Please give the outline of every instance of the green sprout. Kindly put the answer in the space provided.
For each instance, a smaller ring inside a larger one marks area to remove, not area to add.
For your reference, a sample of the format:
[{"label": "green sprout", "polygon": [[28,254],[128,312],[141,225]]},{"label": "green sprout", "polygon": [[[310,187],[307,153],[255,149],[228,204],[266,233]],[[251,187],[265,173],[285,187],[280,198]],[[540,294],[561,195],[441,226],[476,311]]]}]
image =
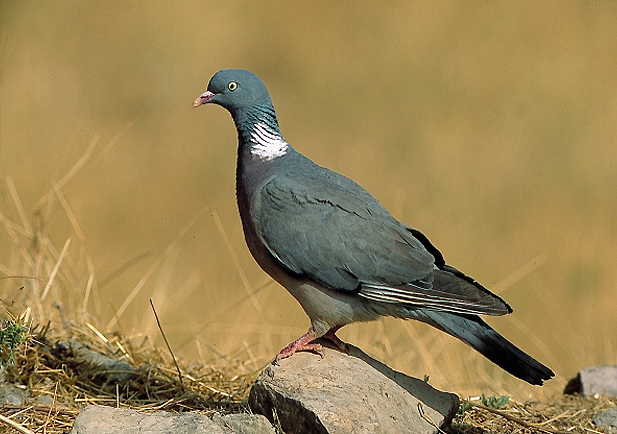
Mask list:
[{"label": "green sprout", "polygon": [[21,322],[21,318],[12,318],[10,319],[0,320],[0,367],[14,364],[15,351],[19,345],[29,340],[28,328]]},{"label": "green sprout", "polygon": [[509,398],[506,394],[499,397],[493,396],[486,397],[483,392],[481,396],[481,401],[484,406],[495,409],[500,409],[506,406],[509,402]]},{"label": "green sprout", "polygon": [[[509,398],[506,394],[499,397],[493,396],[487,396],[483,393],[480,398],[480,401],[484,407],[495,409],[500,409],[506,406],[509,402]],[[466,411],[475,406],[473,403],[467,400],[461,402],[461,403],[455,417],[462,417]]]},{"label": "green sprout", "polygon": [[463,416],[466,411],[473,407],[473,405],[471,402],[467,401],[462,401],[464,402],[461,402],[457,411],[456,416],[457,417],[459,418]]}]

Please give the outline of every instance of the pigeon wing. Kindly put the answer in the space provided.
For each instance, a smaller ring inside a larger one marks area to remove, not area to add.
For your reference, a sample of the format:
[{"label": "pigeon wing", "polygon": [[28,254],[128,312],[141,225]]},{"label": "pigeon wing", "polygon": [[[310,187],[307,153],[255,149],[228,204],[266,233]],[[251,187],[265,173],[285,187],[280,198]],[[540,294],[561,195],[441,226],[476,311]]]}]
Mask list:
[{"label": "pigeon wing", "polygon": [[400,224],[387,213],[375,199],[363,190],[352,189],[323,177],[319,180],[307,177],[275,176],[264,185],[258,197],[259,217],[257,227],[263,242],[275,258],[291,272],[308,277],[332,288],[349,291],[358,290],[361,282],[368,281],[385,285],[408,283],[432,278],[434,258],[410,232],[404,230]]},{"label": "pigeon wing", "polygon": [[255,219],[261,240],[276,260],[289,271],[341,291],[356,292],[362,297],[378,302],[426,307],[460,313],[501,315],[512,311],[505,302],[470,278],[444,263],[440,253],[421,233],[398,222],[367,192],[351,180],[329,171],[316,177],[280,175],[271,178],[261,189],[256,202],[261,218]]}]

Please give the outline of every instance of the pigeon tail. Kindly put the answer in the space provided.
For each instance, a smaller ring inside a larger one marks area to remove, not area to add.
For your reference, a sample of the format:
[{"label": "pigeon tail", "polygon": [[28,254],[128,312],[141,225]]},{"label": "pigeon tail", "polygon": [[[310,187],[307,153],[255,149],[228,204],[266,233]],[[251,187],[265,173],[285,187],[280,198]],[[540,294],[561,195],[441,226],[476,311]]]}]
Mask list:
[{"label": "pigeon tail", "polygon": [[524,352],[504,338],[479,317],[475,315],[464,315],[426,309],[414,311],[410,317],[425,322],[463,341],[500,367],[516,377],[533,385],[542,385],[544,381],[548,380],[554,376],[553,371]]}]

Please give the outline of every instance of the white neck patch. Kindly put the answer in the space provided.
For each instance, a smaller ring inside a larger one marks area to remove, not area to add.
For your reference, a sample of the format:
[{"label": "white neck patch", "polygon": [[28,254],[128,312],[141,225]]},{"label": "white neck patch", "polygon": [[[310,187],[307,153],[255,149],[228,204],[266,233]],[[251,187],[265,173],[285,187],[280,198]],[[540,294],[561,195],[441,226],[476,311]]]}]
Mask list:
[{"label": "white neck patch", "polygon": [[289,145],[279,134],[271,131],[265,122],[260,122],[254,125],[250,140],[253,144],[250,150],[251,154],[263,160],[268,161],[286,154]]}]

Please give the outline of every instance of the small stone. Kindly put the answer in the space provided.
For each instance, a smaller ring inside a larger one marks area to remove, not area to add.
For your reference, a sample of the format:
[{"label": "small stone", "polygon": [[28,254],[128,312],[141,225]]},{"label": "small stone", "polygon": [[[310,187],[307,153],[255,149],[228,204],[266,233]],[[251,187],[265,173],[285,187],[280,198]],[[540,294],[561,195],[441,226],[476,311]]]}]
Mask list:
[{"label": "small stone", "polygon": [[391,433],[437,433],[440,427],[448,424],[458,409],[459,399],[455,394],[438,391],[423,381],[396,371],[370,357],[356,347],[348,345],[349,355],[325,347],[323,357],[303,351],[280,361],[278,365],[269,365],[260,375],[250,391],[249,404],[253,412],[265,415],[276,426],[280,426],[285,433],[365,433],[384,432]]},{"label": "small stone", "polygon": [[182,413],[178,414],[161,411],[148,412],[129,409],[123,409],[99,406],[89,406],[80,412],[70,433],[75,434],[160,434],[164,433],[175,434],[261,434],[276,433],[265,417],[259,415],[241,414],[225,415],[227,416],[215,415],[212,420],[207,416],[195,413]]},{"label": "small stone", "polygon": [[0,404],[23,405],[28,397],[29,393],[25,389],[9,383],[0,384]]},{"label": "small stone", "polygon": [[207,416],[193,413],[174,414],[162,411],[150,412],[99,406],[89,406],[80,412],[70,433],[75,434],[143,434],[166,433],[187,434],[191,433],[200,434],[210,433],[217,434],[230,432],[229,430],[225,431],[221,426],[211,421]]},{"label": "small stone", "polygon": [[79,364],[88,364],[98,370],[95,374],[103,378],[107,381],[121,383],[131,378],[134,374],[134,370],[130,364],[124,360],[114,359],[92,350],[86,345],[75,340],[71,340],[66,342],[57,342],[52,351],[54,355],[62,360]]},{"label": "small stone", "polygon": [[564,394],[570,394],[579,393],[585,396],[592,396],[596,395],[605,396],[617,396],[617,365],[611,365],[609,366],[597,366],[584,368],[573,378],[568,382],[564,390]]},{"label": "small stone", "polygon": [[609,432],[617,432],[617,408],[612,408],[612,409],[599,413],[593,420],[595,425],[602,428],[607,427],[612,431]]},{"label": "small stone", "polygon": [[35,405],[39,405],[50,406],[54,405],[54,400],[52,396],[46,395],[41,395],[36,397],[32,400]]},{"label": "small stone", "polygon": [[243,413],[223,415],[216,413],[212,416],[212,421],[215,422],[224,427],[230,428],[236,434],[256,434],[260,433],[269,434],[267,433],[275,434],[274,428],[265,416],[253,414]]}]

